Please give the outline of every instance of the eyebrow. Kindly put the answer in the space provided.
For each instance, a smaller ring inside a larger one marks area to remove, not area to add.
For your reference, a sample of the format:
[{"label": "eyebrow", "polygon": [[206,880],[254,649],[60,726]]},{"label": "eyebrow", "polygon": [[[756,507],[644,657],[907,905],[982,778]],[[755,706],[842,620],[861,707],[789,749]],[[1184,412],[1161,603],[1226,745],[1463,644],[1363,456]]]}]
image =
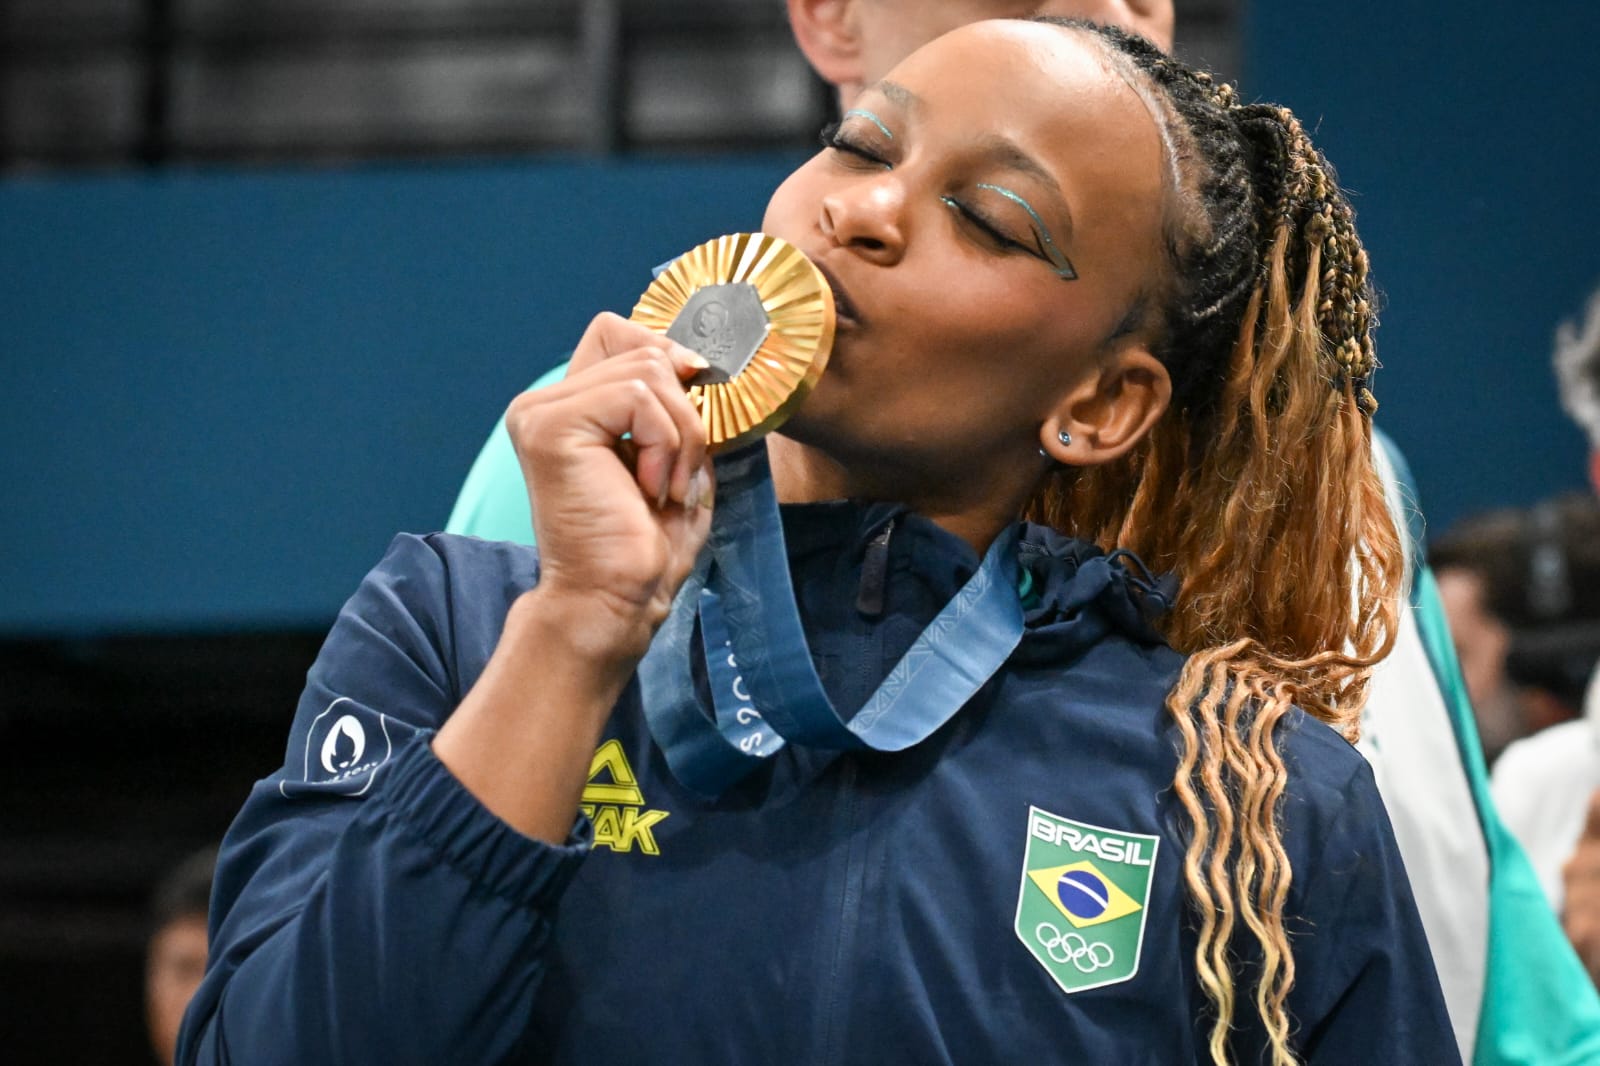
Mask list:
[{"label": "eyebrow", "polygon": [[977,151],[986,161],[1002,168],[1033,178],[1050,193],[1051,206],[1059,213],[1064,235],[1070,236],[1073,229],[1072,214],[1058,180],[1037,160],[1007,138],[997,135],[988,135],[978,142]]},{"label": "eyebrow", "polygon": [[892,103],[913,112],[921,109],[923,105],[923,99],[915,93],[900,84],[885,79],[867,87],[867,91],[877,91]]}]

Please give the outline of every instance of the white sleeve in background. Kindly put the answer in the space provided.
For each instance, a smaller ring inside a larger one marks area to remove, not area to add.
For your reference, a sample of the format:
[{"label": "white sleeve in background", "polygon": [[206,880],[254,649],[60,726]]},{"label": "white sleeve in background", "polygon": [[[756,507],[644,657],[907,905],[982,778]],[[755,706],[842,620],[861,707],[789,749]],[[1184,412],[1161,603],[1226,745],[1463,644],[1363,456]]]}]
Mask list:
[{"label": "white sleeve in background", "polygon": [[1590,796],[1600,785],[1600,670],[1589,685],[1584,718],[1556,725],[1508,746],[1495,765],[1491,781],[1494,800],[1503,822],[1522,845],[1553,908],[1560,914],[1565,902],[1561,870],[1571,856],[1584,826]]},{"label": "white sleeve in background", "polygon": [[1458,1044],[1469,1063],[1476,1036],[1487,966],[1489,905],[1489,856],[1446,708],[1436,685],[1408,604],[1402,612],[1401,630],[1393,653],[1374,670],[1359,749],[1371,764],[1391,820],[1434,959]]},{"label": "white sleeve in background", "polygon": [[[1358,747],[1372,767],[1393,827],[1435,962],[1456,1038],[1465,1061],[1472,1062],[1486,979],[1489,930],[1489,854],[1450,716],[1420,636],[1409,595],[1402,604],[1399,634],[1392,654],[1375,668],[1363,717],[1363,737]],[[1407,545],[1407,588],[1413,565],[1398,483],[1384,448],[1375,449],[1393,513]]]}]

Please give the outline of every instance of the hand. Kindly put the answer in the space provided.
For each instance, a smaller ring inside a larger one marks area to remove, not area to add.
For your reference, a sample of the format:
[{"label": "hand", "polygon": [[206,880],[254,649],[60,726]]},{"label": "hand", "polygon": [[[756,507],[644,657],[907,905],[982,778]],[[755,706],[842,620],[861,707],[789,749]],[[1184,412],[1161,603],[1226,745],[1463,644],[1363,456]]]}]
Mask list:
[{"label": "hand", "polygon": [[507,411],[506,424],[528,485],[541,557],[540,599],[568,605],[575,623],[590,629],[577,637],[599,641],[623,655],[642,655],[652,633],[666,615],[709,532],[712,485],[703,424],[685,392],[683,381],[707,365],[701,357],[663,336],[608,312],[593,320],[575,350],[568,375],[561,383],[519,396]]},{"label": "hand", "polygon": [[1565,905],[1562,916],[1563,926],[1571,942],[1594,980],[1600,984],[1600,790],[1590,797],[1584,828],[1573,854],[1564,867]]}]

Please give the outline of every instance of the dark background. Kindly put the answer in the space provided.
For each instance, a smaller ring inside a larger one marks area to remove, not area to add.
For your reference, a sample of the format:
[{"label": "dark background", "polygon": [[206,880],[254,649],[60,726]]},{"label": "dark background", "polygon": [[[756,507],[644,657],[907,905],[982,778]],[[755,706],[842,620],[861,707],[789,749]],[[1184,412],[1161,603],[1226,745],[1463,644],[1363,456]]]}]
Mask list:
[{"label": "dark background", "polygon": [[[509,396],[562,354],[597,309],[627,310],[655,263],[716,233],[756,226],[768,190],[809,147],[829,100],[790,46],[776,0],[491,3],[487,0],[8,0],[0,3],[0,752],[0,1039],[7,1062],[145,1062],[139,991],[146,895],[161,870],[222,833],[251,781],[277,765],[302,677],[334,612],[396,530],[440,527],[464,472]],[[1482,4],[1178,2],[1180,50],[1242,77],[1243,92],[1295,106],[1352,189],[1387,307],[1379,334],[1381,423],[1412,459],[1432,524],[1582,484],[1583,443],[1556,407],[1548,338],[1600,278],[1596,85],[1588,55],[1600,34],[1600,7],[1573,1],[1511,11]]]}]

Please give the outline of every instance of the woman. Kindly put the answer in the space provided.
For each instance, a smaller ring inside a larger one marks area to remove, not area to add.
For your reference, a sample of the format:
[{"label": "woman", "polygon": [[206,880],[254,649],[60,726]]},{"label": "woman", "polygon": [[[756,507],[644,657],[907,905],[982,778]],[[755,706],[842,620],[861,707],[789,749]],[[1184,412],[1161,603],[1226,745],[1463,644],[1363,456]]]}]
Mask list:
[{"label": "woman", "polygon": [[[310,676],[283,770],[259,784],[230,834],[218,876],[213,967],[191,1013],[180,1061],[1012,1062],[1453,1061],[1456,1054],[1421,930],[1369,771],[1349,746],[1369,669],[1391,642],[1400,556],[1371,464],[1367,268],[1344,201],[1291,115],[1236,101],[1135,38],[1078,24],[994,22],[955,31],[905,60],[773,196],[763,227],[806,250],[835,286],[840,324],[830,371],[768,451],[810,656],[834,707],[859,708],[950,600],[985,575],[1019,576],[1026,628],[949,720],[900,752],[791,743],[740,776],[696,793],[651,732],[659,698],[717,697],[719,655],[674,690],[645,656],[711,529],[711,473],[681,381],[697,369],[692,354],[610,315],[594,321],[563,384],[518,398],[508,418],[534,499],[540,551],[450,538],[401,538],[347,606]],[[1157,586],[1127,552],[1177,581]]]}]

